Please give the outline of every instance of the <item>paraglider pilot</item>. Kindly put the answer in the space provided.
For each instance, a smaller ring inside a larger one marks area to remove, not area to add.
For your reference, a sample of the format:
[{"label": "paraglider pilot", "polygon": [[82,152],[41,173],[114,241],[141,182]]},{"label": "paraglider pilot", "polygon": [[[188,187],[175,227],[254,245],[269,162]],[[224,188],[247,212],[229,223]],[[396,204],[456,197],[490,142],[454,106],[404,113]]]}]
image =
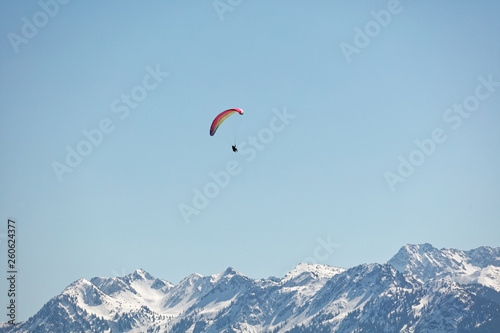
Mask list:
[{"label": "paraglider pilot", "polygon": [[237,152],[238,151],[236,147],[236,145],[232,145],[232,148],[233,152]]}]

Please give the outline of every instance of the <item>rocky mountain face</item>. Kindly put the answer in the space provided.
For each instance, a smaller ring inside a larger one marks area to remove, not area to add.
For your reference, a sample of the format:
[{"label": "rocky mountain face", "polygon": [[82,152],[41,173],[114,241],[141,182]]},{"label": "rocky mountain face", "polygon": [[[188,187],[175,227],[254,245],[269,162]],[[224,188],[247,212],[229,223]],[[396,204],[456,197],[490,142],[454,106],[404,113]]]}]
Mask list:
[{"label": "rocky mountain face", "polygon": [[421,245],[407,245],[401,248],[397,254],[387,262],[393,267],[406,275],[411,276],[423,282],[439,278],[448,278],[461,284],[471,284],[475,283],[487,286],[500,292],[500,248],[482,247],[468,251],[464,251],[453,249],[437,249],[428,244]]},{"label": "rocky mountain face", "polygon": [[251,279],[230,268],[218,274],[207,276],[192,274],[175,285],[154,277],[140,269],[125,277],[82,279],[76,281],[43,306],[41,310],[27,321],[14,326],[2,324],[0,332],[249,332],[496,332],[500,332],[500,248],[481,247],[473,250],[437,249],[428,244],[403,246],[386,264],[365,264],[346,269],[322,265],[300,264],[282,278]]}]

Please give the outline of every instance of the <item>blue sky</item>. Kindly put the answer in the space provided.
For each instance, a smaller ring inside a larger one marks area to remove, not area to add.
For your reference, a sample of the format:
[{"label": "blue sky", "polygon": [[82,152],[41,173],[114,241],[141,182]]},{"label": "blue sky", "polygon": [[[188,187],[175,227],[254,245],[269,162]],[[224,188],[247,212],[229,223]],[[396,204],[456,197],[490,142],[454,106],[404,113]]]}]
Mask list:
[{"label": "blue sky", "polygon": [[[0,52],[0,148],[2,159],[0,166],[0,245],[6,258],[6,225],[8,217],[18,221],[18,320],[25,320],[77,278],[126,275],[138,267],[174,283],[192,273],[215,274],[230,266],[253,278],[282,276],[300,262],[311,261],[345,268],[367,262],[386,262],[403,244],[428,242],[437,247],[470,249],[483,245],[500,247],[500,149],[500,40],[499,4],[495,1],[474,2],[390,1],[273,1],[156,1],[61,2],[44,1],[0,2],[1,41]],[[229,118],[212,138],[208,134],[211,121],[220,111],[236,107],[246,111],[240,119]],[[85,155],[67,165],[68,147]],[[194,207],[195,193],[207,191],[211,197]],[[231,152],[236,120],[239,155]],[[186,219],[181,208],[188,206],[197,211]],[[1,280],[2,303],[6,303],[6,281]],[[55,172],[54,163],[68,172]],[[94,134],[92,144],[83,132]],[[454,105],[462,106],[462,113],[454,112]],[[355,53],[344,53],[347,43]],[[219,174],[219,186],[210,175]]]}]

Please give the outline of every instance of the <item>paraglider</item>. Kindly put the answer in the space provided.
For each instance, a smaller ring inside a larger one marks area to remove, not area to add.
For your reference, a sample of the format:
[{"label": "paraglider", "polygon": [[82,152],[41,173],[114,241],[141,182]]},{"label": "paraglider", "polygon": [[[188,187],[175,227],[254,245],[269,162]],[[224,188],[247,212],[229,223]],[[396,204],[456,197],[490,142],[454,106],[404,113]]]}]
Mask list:
[{"label": "paraglider", "polygon": [[[235,108],[233,109],[229,109],[222,112],[218,115],[214,119],[210,128],[210,136],[213,136],[221,124],[230,116],[238,112],[241,116],[245,112],[241,109]],[[237,152],[236,144],[235,143],[232,147],[233,152]]]},{"label": "paraglider", "polygon": [[213,136],[222,122],[230,116],[238,112],[241,116],[245,112],[241,109],[228,109],[228,110],[221,112],[213,121],[210,130],[210,135]]}]

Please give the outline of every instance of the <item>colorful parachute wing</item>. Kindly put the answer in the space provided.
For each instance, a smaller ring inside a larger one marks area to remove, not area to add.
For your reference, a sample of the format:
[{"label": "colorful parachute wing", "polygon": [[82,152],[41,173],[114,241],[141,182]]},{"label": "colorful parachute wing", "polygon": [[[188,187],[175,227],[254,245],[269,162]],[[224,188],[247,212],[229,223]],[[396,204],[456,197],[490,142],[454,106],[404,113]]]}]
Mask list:
[{"label": "colorful parachute wing", "polygon": [[213,121],[210,130],[210,135],[213,136],[217,130],[220,125],[221,125],[223,121],[233,114],[238,113],[241,115],[245,112],[241,109],[236,109],[238,108],[234,109],[229,109],[220,113]]}]

